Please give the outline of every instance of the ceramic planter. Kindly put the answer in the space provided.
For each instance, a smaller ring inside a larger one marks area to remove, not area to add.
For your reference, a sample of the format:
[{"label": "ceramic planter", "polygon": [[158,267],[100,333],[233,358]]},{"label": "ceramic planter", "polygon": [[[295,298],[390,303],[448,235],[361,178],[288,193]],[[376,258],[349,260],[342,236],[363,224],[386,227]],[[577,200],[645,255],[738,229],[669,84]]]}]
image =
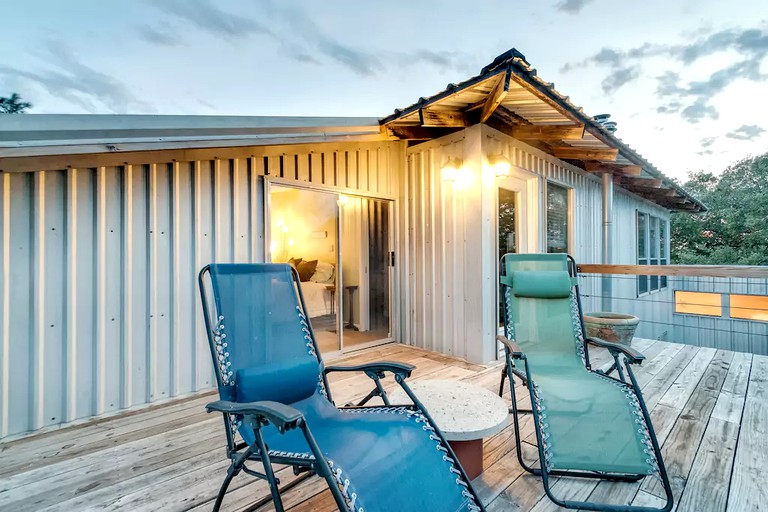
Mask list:
[{"label": "ceramic planter", "polygon": [[584,314],[584,322],[587,332],[587,336],[603,339],[605,341],[630,345],[636,329],[640,321],[638,317],[627,314],[607,312],[597,312]]}]

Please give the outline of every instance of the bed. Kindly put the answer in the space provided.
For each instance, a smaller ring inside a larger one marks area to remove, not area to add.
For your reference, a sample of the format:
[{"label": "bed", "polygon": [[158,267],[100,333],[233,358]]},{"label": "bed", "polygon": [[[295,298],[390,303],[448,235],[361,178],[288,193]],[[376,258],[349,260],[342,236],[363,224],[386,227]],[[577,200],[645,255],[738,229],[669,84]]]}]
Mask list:
[{"label": "bed", "polygon": [[311,318],[331,314],[332,310],[331,305],[332,304],[331,293],[327,288],[330,285],[326,283],[319,283],[311,281],[301,282],[301,287],[307,310],[307,316]]}]

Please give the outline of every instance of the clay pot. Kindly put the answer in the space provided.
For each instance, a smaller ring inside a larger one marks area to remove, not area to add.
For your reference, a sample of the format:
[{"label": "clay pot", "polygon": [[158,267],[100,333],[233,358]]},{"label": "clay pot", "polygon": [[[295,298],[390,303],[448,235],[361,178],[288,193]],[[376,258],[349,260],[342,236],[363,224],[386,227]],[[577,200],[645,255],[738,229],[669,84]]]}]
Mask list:
[{"label": "clay pot", "polygon": [[605,340],[605,341],[630,345],[637,327],[640,321],[638,317],[627,314],[607,312],[597,312],[584,314],[584,322],[587,332],[587,336]]}]

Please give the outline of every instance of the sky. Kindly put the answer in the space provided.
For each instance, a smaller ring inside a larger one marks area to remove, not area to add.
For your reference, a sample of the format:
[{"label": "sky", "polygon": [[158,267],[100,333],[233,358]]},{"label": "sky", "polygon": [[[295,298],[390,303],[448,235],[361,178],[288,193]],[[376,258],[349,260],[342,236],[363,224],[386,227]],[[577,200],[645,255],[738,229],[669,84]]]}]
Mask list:
[{"label": "sky", "polygon": [[482,67],[513,46],[523,53],[542,78],[551,82],[589,115],[609,113],[618,124],[617,135],[669,176],[684,180],[689,171],[703,170],[716,173],[740,159],[768,151],[768,0],[578,0],[368,1],[307,0],[0,0],[3,21],[0,33],[0,97],[16,91],[33,104],[32,113],[224,114],[229,115],[383,116],[479,73]]}]

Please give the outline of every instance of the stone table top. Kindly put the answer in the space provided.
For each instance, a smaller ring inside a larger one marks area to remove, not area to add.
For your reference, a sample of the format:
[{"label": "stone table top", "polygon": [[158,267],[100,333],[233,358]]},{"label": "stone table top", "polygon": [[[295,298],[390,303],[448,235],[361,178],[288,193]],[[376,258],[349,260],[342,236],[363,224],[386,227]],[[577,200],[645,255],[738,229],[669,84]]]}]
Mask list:
[{"label": "stone table top", "polygon": [[[503,430],[509,423],[509,411],[507,403],[497,395],[485,388],[463,382],[452,380],[423,380],[410,383],[408,385],[427,410],[448,441],[467,441],[476,440],[491,436]],[[411,400],[400,387],[388,394],[391,404],[410,404]]]}]

